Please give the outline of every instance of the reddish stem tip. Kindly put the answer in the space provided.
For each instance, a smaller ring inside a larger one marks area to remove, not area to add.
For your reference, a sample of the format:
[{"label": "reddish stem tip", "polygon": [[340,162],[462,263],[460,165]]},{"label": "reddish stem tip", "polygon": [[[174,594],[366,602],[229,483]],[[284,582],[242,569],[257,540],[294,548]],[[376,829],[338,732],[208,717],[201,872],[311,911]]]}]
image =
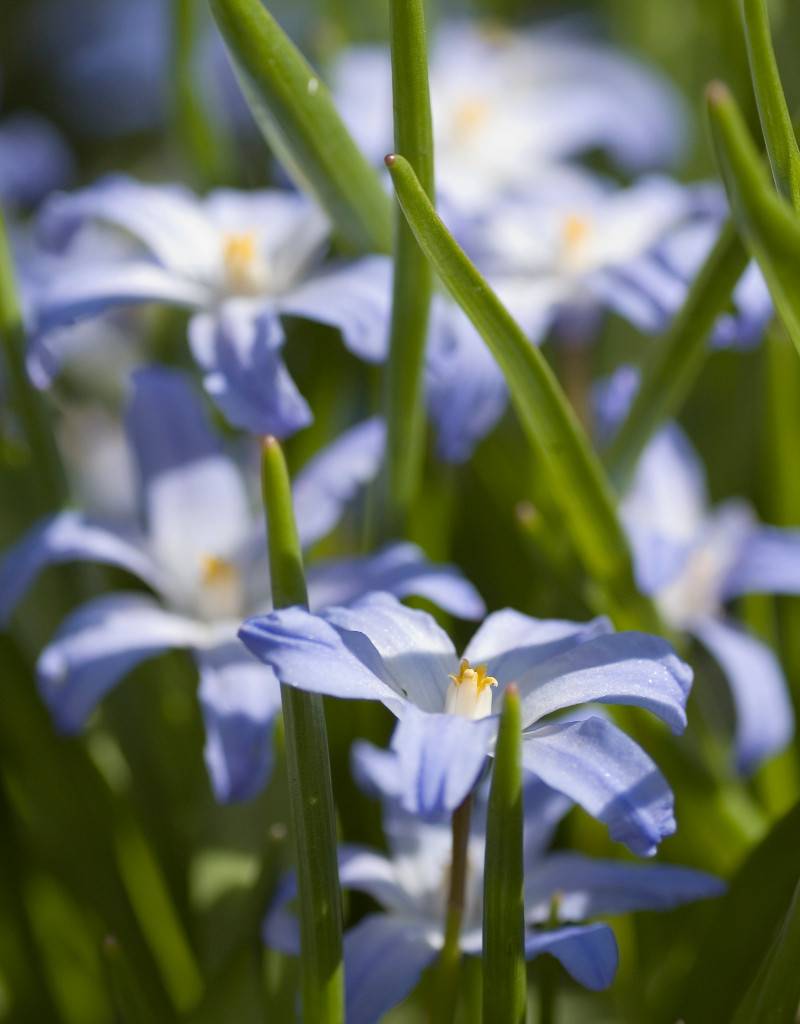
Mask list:
[{"label": "reddish stem tip", "polygon": [[706,99],[709,105],[714,106],[721,105],[729,101],[731,95],[726,83],[716,80],[709,83],[706,89]]},{"label": "reddish stem tip", "polygon": [[396,154],[391,153],[385,156],[384,161],[385,165],[389,168],[393,166],[397,159]]}]

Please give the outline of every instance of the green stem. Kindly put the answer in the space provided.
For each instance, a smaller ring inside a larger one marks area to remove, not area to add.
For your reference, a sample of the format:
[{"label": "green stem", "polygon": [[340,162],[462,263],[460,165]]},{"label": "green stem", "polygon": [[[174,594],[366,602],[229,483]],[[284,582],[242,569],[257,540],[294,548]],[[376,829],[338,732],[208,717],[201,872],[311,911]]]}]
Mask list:
[{"label": "green stem", "polygon": [[196,0],[173,0],[172,43],[173,93],[176,136],[189,169],[207,186],[226,179],[226,146],[212,125],[201,100],[195,57],[201,9]]},{"label": "green stem", "polygon": [[454,812],[452,818],[452,846],[450,876],[447,901],[444,944],[439,958],[430,1019],[432,1024],[447,1024],[454,1019],[458,998],[458,977],[461,958],[460,937],[465,902],[466,880],[468,865],[468,850],[472,805],[472,798],[470,794]]},{"label": "green stem", "polygon": [[25,365],[26,334],[18,296],[13,260],[4,215],[0,208],[0,337],[2,341],[4,357],[12,387],[12,400],[29,448],[33,471],[42,510],[51,510],[63,504],[67,492],[66,481],[47,412],[41,396],[31,384]]},{"label": "green stem", "polygon": [[[390,347],[386,381],[387,449],[387,525],[390,533],[407,533],[409,510],[420,486],[423,465],[425,428],[422,383],[424,356],[433,286],[433,274],[429,263],[420,249],[402,213],[398,207],[394,235],[394,268]],[[393,0],[390,4],[392,68],[394,105],[395,148],[410,161],[428,197],[434,196],[433,142],[428,77],[424,8],[423,0]]]},{"label": "green stem", "polygon": [[[326,727],[322,697],[281,684],[292,829],[294,837],[300,907],[301,955],[301,977],[304,1020],[309,1024],[344,1024],[344,993],[342,947],[342,915],[338,873],[335,816]],[[269,437],[264,440],[262,455],[262,483],[267,522],[273,601],[275,608],[308,604],[302,557],[292,505],[291,484],[282,449],[276,439]]]},{"label": "green stem", "polygon": [[523,815],[521,748],[522,725],[519,692],[513,683],[505,692],[493,767],[493,775],[488,807],[484,875],[483,934],[483,1024],[524,1024],[526,1005],[526,976],[524,950]]}]

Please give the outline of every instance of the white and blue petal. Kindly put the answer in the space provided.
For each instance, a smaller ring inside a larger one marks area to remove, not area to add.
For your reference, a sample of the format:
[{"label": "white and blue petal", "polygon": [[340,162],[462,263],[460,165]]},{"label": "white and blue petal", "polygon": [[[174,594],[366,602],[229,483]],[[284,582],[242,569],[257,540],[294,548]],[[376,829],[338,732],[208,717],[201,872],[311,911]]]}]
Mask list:
[{"label": "white and blue petal", "polygon": [[371,591],[387,591],[400,598],[416,596],[425,598],[449,613],[465,619],[480,619],[485,612],[485,605],[474,586],[452,565],[440,565],[429,562],[420,548],[410,543],[395,543],[382,549],[375,554],[347,559],[332,559],[314,563],[306,570],[311,607],[318,608],[351,603]]},{"label": "white and blue petal", "polygon": [[15,545],[6,554],[0,566],[0,622],[7,621],[14,608],[39,574],[48,566],[76,561],[95,562],[115,566],[131,573],[158,589],[164,582],[158,569],[145,550],[142,539],[117,530],[112,526],[93,521],[74,511],[67,510],[47,519],[35,526]]},{"label": "white and blue petal", "polygon": [[205,725],[206,737],[204,755],[215,796],[222,803],[249,799],[261,791],[269,776],[273,762],[272,735],[275,720],[281,708],[280,686],[272,671],[252,658],[235,639],[225,644],[197,650],[195,656],[200,676],[198,695]]},{"label": "white and blue petal", "polygon": [[215,313],[197,314],[189,324],[189,337],[193,356],[203,372],[205,389],[232,425],[255,434],[270,434],[283,439],[312,422],[311,410],[298,390],[280,354],[286,338],[273,308],[257,305],[248,300],[234,300],[227,303]]},{"label": "white and blue petal", "polygon": [[535,727],[523,734],[523,765],[548,785],[570,797],[591,815],[607,825],[612,838],[627,845],[636,854],[647,856],[654,854],[661,840],[675,831],[674,802],[673,794],[659,769],[636,743],[608,721],[592,716],[585,719]]},{"label": "white and blue petal", "polygon": [[731,690],[736,716],[735,746],[737,769],[743,773],[751,773],[765,758],[782,750],[794,735],[794,714],[785,677],[774,652],[765,644],[732,623],[709,618],[693,623],[692,632],[719,664]]},{"label": "white and blue petal", "polygon": [[204,640],[203,628],[190,619],[164,611],[153,599],[141,594],[119,593],[95,599],[80,607],[63,622],[55,637],[42,653],[37,663],[39,689],[60,731],[71,733],[79,730],[102,697],[137,665],[170,649],[193,647]]},{"label": "white and blue petal", "polygon": [[554,956],[578,983],[593,991],[601,990],[609,987],[613,981],[618,964],[618,950],[613,931],[605,924],[588,924],[538,931],[527,931],[525,937],[525,956],[528,961],[546,953]]},{"label": "white and blue petal", "polygon": [[374,417],[360,423],[344,432],[328,446],[310,459],[297,475],[293,484],[293,500],[301,544],[305,548],[326,536],[338,523],[347,504],[354,499],[360,488],[375,479],[383,462],[385,451],[386,427],[382,418]]},{"label": "white and blue petal", "polygon": [[723,595],[727,598],[749,593],[800,594],[800,530],[784,529],[773,527],[754,527],[747,535],[740,547],[738,556],[723,584]]},{"label": "white and blue petal", "polygon": [[593,859],[573,852],[559,852],[546,857],[527,872],[525,882],[525,898],[526,918],[529,922],[542,923],[548,920],[555,904],[560,921],[581,921],[591,917],[645,910],[666,910],[697,900],[719,896],[725,889],[724,882],[705,872],[667,864],[633,864],[617,861]]}]

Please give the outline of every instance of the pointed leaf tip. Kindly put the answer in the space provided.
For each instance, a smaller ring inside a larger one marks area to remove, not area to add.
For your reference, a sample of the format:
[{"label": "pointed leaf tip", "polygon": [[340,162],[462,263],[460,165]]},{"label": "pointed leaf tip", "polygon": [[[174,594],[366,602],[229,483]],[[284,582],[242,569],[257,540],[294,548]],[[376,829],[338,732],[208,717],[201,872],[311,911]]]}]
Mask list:
[{"label": "pointed leaf tip", "polygon": [[729,101],[731,97],[730,91],[727,85],[723,82],[719,80],[714,80],[709,83],[706,88],[706,99],[709,106],[716,107]]}]

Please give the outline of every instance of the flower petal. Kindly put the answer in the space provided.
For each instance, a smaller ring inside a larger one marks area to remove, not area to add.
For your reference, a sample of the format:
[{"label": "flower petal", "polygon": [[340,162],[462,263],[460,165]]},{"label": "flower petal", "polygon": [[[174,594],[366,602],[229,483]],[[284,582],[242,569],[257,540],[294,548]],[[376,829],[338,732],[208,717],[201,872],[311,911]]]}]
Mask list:
[{"label": "flower petal", "polygon": [[217,800],[224,803],[249,799],[257,794],[266,783],[272,767],[272,731],[275,719],[281,708],[280,686],[272,671],[249,656],[237,640],[226,644],[197,651],[196,658],[200,675],[199,698],[206,729],[204,756]]},{"label": "flower petal", "polygon": [[345,345],[354,355],[369,362],[382,362],[388,354],[388,332],[391,304],[391,262],[384,257],[372,256],[357,261],[314,278],[279,299],[280,313],[326,324],[339,330]]},{"label": "flower petal", "polygon": [[491,663],[491,673],[502,686],[516,679],[524,672],[554,656],[572,649],[595,638],[613,632],[613,627],[607,618],[599,617],[584,624],[561,620],[541,620],[507,608],[490,614],[476,631],[463,654],[473,664]]},{"label": "flower petal", "polygon": [[141,539],[114,530],[112,526],[88,519],[77,512],[68,510],[44,520],[35,526],[7,552],[0,566],[0,623],[7,622],[13,610],[40,572],[48,566],[74,561],[87,561],[116,566],[137,576],[158,590],[162,582],[158,569],[145,552]]},{"label": "flower petal", "polygon": [[586,703],[599,702],[643,707],[662,719],[677,733],[686,727],[685,707],[693,676],[691,668],[679,659],[670,645],[660,637],[634,632],[624,632],[598,636],[522,671],[515,679],[521,692],[523,724],[528,725],[552,712]]},{"label": "flower petal", "polygon": [[361,487],[376,477],[384,458],[386,429],[382,418],[372,417],[345,431],[333,442],[310,459],[297,475],[293,485],[293,501],[302,547],[308,547],[329,533],[339,521],[346,505],[353,499]]},{"label": "flower petal", "polygon": [[723,589],[725,598],[751,593],[790,594],[800,594],[800,530],[784,529],[773,527],[761,527],[752,530],[742,544],[737,561],[726,578]]},{"label": "flower petal", "polygon": [[582,720],[537,727],[523,734],[523,765],[549,785],[570,797],[590,814],[607,825],[612,838],[627,845],[633,852],[643,856],[652,856],[662,838],[675,832],[674,803],[673,794],[659,769],[637,744],[616,727],[603,719],[593,716]]},{"label": "flower petal", "polygon": [[613,982],[618,963],[618,950],[613,931],[605,924],[591,924],[582,926],[572,926],[543,931],[528,931],[525,937],[525,954],[528,961],[542,954],[549,954],[555,957],[578,983],[594,991],[605,989]]},{"label": "flower petal", "polygon": [[380,656],[365,636],[345,637],[322,616],[313,614],[299,607],[291,607],[248,620],[241,628],[239,636],[252,653],[271,668],[281,682],[306,690],[339,697],[382,701],[395,712],[404,704],[404,698],[385,680]]},{"label": "flower petal", "polygon": [[412,596],[423,597],[452,614],[465,619],[478,619],[485,613],[485,605],[474,587],[453,565],[438,565],[430,563],[421,549],[410,543],[390,544],[375,554],[348,559],[332,559],[314,563],[306,573],[312,607],[321,608],[332,605],[349,604],[370,591],[387,591],[401,598]]},{"label": "flower petal", "polygon": [[226,302],[216,314],[199,314],[192,318],[189,327],[190,343],[194,357],[204,374],[204,388],[232,425],[256,434],[272,434],[283,439],[308,425],[313,419],[309,406],[298,390],[281,357],[284,334],[273,309],[256,308],[250,300]]},{"label": "flower petal", "polygon": [[0,197],[5,205],[10,206],[35,204],[52,189],[63,186],[72,175],[74,168],[74,162],[65,142],[53,126],[43,118],[32,114],[24,113],[5,117],[0,125]]},{"label": "flower petal", "polygon": [[717,660],[730,687],[736,713],[736,761],[738,770],[744,774],[753,771],[762,760],[784,748],[794,735],[794,714],[784,674],[774,653],[767,645],[731,623],[708,618],[692,624],[692,632]]},{"label": "flower petal", "polygon": [[70,733],[79,731],[99,700],[139,663],[170,649],[192,647],[204,639],[203,628],[192,620],[166,612],[150,598],[140,594],[119,593],[94,599],[79,608],[64,621],[53,640],[42,653],[36,666],[40,691],[60,731]]},{"label": "flower petal", "polygon": [[373,789],[383,790],[382,795],[397,799],[405,812],[431,821],[453,812],[472,790],[485,765],[497,731],[497,718],[491,717],[475,720],[451,714],[430,714],[409,706],[393,733],[390,751],[381,758],[374,755],[369,745],[359,745],[353,749],[354,775]]},{"label": "flower petal", "polygon": [[530,772],[525,772],[523,779],[523,806],[524,810],[523,831],[524,860],[526,865],[533,865],[543,854],[550,844],[557,826],[574,805],[570,798],[548,786]]},{"label": "flower petal", "polygon": [[430,942],[424,925],[413,920],[374,913],[364,918],[344,935],[346,1018],[348,1024],[373,1024],[383,1018],[384,1014],[404,1000],[414,988],[424,969],[434,960],[438,949]]},{"label": "flower petal", "polygon": [[220,245],[219,235],[203,212],[195,196],[181,186],[143,184],[122,174],[104,178],[89,186],[71,193],[61,193],[54,196],[46,203],[39,217],[38,229],[42,244],[50,250],[62,252],[70,245],[79,231],[93,223],[100,223],[120,229],[142,242],[163,266],[187,277],[200,278],[215,266]]},{"label": "flower petal", "polygon": [[533,922],[546,922],[552,911],[553,901],[556,897],[559,919],[565,921],[580,921],[594,916],[625,913],[642,910],[665,910],[696,900],[719,896],[725,889],[724,883],[713,875],[687,868],[665,864],[644,865],[589,858],[579,854],[563,852],[548,856],[527,873],[525,885],[526,920]]},{"label": "flower petal", "polygon": [[132,393],[126,419],[126,427],[136,459],[150,542],[161,564],[168,568],[179,590],[188,598],[198,585],[204,559],[210,557],[232,559],[244,543],[251,530],[251,517],[243,480],[237,467],[222,451],[220,443],[211,430],[198,396],[182,373],[161,368],[151,368],[134,373]]}]

